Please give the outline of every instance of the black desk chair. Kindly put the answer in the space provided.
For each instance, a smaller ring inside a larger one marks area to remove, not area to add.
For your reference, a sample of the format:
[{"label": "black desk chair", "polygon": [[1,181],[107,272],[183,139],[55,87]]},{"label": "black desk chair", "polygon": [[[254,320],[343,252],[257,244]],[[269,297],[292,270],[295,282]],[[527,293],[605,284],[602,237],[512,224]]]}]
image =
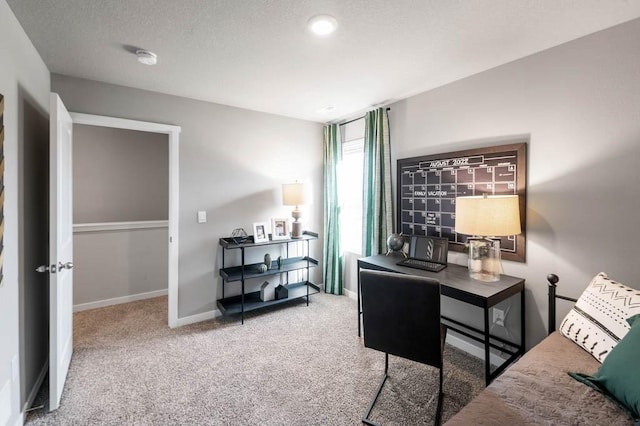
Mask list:
[{"label": "black desk chair", "polygon": [[387,379],[389,354],[398,356],[438,368],[440,377],[438,399],[434,424],[440,425],[443,394],[443,351],[447,328],[441,323],[440,310],[440,285],[438,281],[426,278],[402,274],[362,269],[360,274],[364,336],[365,347],[385,352],[385,370],[380,384],[362,420],[364,424],[377,425],[368,418]]}]

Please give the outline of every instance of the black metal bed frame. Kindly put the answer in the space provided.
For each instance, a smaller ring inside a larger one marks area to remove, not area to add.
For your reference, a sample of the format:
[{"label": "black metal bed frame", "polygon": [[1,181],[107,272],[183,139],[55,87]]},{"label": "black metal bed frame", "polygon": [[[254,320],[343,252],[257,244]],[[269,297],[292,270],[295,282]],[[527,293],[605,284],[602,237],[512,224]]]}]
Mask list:
[{"label": "black metal bed frame", "polygon": [[547,277],[548,283],[548,307],[548,334],[553,333],[556,329],[556,299],[560,299],[570,301],[576,303],[577,299],[565,296],[559,295],[556,293],[556,289],[559,278],[556,274],[549,274]]}]

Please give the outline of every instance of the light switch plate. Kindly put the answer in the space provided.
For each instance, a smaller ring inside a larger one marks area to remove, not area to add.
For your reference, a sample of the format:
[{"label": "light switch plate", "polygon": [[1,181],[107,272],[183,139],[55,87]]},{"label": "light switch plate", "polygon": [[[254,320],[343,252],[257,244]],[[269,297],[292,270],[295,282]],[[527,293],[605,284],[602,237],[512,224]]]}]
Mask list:
[{"label": "light switch plate", "polygon": [[198,223],[206,223],[207,221],[207,216],[206,211],[198,211],[197,216]]}]

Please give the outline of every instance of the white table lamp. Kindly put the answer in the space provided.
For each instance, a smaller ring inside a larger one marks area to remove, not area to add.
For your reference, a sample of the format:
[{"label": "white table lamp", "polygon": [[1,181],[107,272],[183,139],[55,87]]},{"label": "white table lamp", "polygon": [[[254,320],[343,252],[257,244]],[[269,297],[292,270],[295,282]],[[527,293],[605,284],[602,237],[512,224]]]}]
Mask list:
[{"label": "white table lamp", "polygon": [[455,221],[455,232],[472,236],[468,239],[469,247],[469,276],[475,279],[488,282],[499,281],[502,270],[500,250],[500,240],[490,238],[515,235],[521,234],[519,202],[517,195],[501,195],[485,196],[460,197],[456,198]]},{"label": "white table lamp", "polygon": [[296,182],[297,183],[283,184],[282,186],[283,194],[282,198],[284,206],[295,206],[291,216],[295,219],[292,225],[292,238],[300,238],[302,235],[302,223],[300,220],[302,213],[299,207],[305,203],[305,191],[304,184]]}]

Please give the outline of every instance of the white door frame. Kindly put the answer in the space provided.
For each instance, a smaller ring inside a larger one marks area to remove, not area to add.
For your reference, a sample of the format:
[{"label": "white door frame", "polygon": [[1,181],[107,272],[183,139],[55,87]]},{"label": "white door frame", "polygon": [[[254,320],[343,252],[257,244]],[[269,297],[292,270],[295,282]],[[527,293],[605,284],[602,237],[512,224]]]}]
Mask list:
[{"label": "white door frame", "polygon": [[168,221],[168,324],[172,329],[178,326],[178,301],[179,229],[179,135],[182,127],[172,125],[132,120],[112,117],[70,112],[74,124],[78,124],[132,130],[155,133],[167,134],[169,141],[169,198]]}]

